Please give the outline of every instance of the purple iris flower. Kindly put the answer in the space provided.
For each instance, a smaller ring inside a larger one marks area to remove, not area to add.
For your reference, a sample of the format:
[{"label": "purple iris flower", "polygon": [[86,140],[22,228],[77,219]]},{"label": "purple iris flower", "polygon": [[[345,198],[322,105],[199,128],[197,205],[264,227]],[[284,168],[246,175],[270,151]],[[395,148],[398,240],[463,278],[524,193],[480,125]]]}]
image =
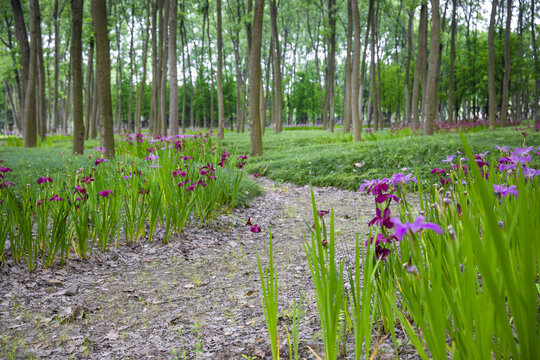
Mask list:
[{"label": "purple iris flower", "polygon": [[452,156],[447,156],[446,159],[442,160],[442,162],[445,162],[451,164],[449,163],[453,163],[452,162],[455,157],[455,155],[450,155]]},{"label": "purple iris flower", "polygon": [[261,227],[257,224],[255,224],[250,227],[250,231],[254,233],[258,233],[261,232]]},{"label": "purple iris flower", "polygon": [[384,209],[383,213],[378,207],[376,210],[376,216],[369,222],[368,226],[375,224],[379,226],[384,226],[389,229],[390,229],[394,227],[394,223],[392,221],[391,217],[391,212],[389,208]]},{"label": "purple iris flower", "polygon": [[498,149],[500,152],[507,153],[509,152],[509,147],[507,146],[499,146],[495,145],[494,148]]},{"label": "purple iris flower", "polygon": [[[391,243],[392,243],[392,239],[393,240],[397,241],[398,240],[396,236],[394,235],[392,235],[388,237],[384,234],[380,233],[377,236],[377,238],[375,244],[378,245],[382,242]],[[374,237],[372,235],[369,242],[371,244],[373,244]],[[367,241],[363,244],[366,246],[368,246],[368,241]]]},{"label": "purple iris flower", "polygon": [[408,233],[412,233],[413,234],[419,231],[424,229],[428,229],[432,230],[436,232],[440,235],[442,232],[440,226],[434,223],[424,221],[424,216],[419,216],[411,223],[408,222],[404,224],[402,224],[399,218],[395,217],[392,220],[396,227],[395,232],[396,237],[400,240],[402,240],[404,235]]},{"label": "purple iris flower", "polygon": [[416,183],[418,183],[417,179],[412,177],[412,173],[405,175],[401,173],[397,173],[392,175],[392,181],[395,187],[398,183],[408,184],[408,181],[412,181]]},{"label": "purple iris flower", "polygon": [[511,153],[511,154],[519,157],[528,155],[534,148],[534,146],[527,147],[523,146],[522,148],[515,148]]},{"label": "purple iris flower", "polygon": [[380,246],[376,246],[375,251],[375,255],[377,259],[382,261],[386,261],[386,259],[391,252],[389,249]]},{"label": "purple iris flower", "polygon": [[317,211],[318,216],[321,217],[321,218],[329,213],[329,211],[325,210],[321,210]]},{"label": "purple iris flower", "polygon": [[[372,192],[373,195],[376,195],[379,190],[383,189],[384,191],[388,191],[388,184],[391,180],[388,178],[384,178],[382,179],[364,180],[364,181],[360,186],[359,190],[364,191],[367,187],[366,193]],[[385,187],[387,188],[384,190],[384,186]]]},{"label": "purple iris flower", "polygon": [[111,190],[104,190],[99,192],[99,196],[106,197],[107,197],[114,192]]},{"label": "purple iris flower", "polygon": [[52,178],[48,177],[41,177],[37,179],[37,183],[38,185],[44,183],[50,182],[51,183],[53,182]]},{"label": "purple iris flower", "polygon": [[493,184],[494,193],[498,196],[506,197],[509,193],[510,194],[514,195],[517,199],[518,193],[518,189],[517,191],[516,185],[512,185],[509,187],[504,186],[506,185],[501,185]]},{"label": "purple iris flower", "polygon": [[523,176],[524,176],[529,179],[534,178],[532,177],[536,176],[540,175],[540,170],[536,170],[525,166],[524,168],[523,166]]},{"label": "purple iris flower", "polygon": [[92,150],[95,150],[99,152],[105,152],[106,150],[106,149],[100,146],[97,147]]},{"label": "purple iris flower", "polygon": [[104,162],[106,160],[102,158],[98,158],[95,162],[95,166],[99,165],[99,164]]},{"label": "purple iris flower", "polygon": [[14,184],[10,182],[6,182],[4,183],[0,183],[0,189],[6,188],[10,186],[14,186]]},{"label": "purple iris flower", "polygon": [[0,172],[3,173],[12,172],[12,169],[11,169],[7,167],[0,167]]},{"label": "purple iris flower", "polygon": [[49,201],[63,201],[64,199],[59,196],[60,195],[54,194],[52,198],[49,199]]},{"label": "purple iris flower", "polygon": [[443,176],[447,175],[446,174],[447,169],[446,171],[446,169],[442,169],[434,168],[431,172],[431,174],[439,174]]}]

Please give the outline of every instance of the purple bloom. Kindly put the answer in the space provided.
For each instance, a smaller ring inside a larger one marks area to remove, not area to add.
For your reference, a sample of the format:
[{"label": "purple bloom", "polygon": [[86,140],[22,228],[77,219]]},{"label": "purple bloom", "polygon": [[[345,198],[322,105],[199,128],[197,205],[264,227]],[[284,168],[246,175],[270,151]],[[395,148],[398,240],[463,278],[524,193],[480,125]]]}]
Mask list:
[{"label": "purple bloom", "polygon": [[92,176],[91,174],[90,176],[84,177],[81,180],[82,183],[89,183],[95,181],[95,180]]},{"label": "purple bloom", "polygon": [[98,158],[95,162],[95,166],[97,166],[101,163],[105,161],[106,160],[102,158]]},{"label": "purple bloom", "polygon": [[329,213],[329,211],[325,210],[321,210],[317,211],[318,216],[321,217],[321,218]]},{"label": "purple bloom", "polygon": [[518,195],[518,191],[516,187],[516,185],[512,185],[509,187],[504,186],[506,185],[501,185],[493,184],[494,193],[498,196],[506,197],[509,194],[513,194],[516,198]]},{"label": "purple bloom", "polygon": [[75,186],[75,190],[74,194],[78,193],[82,195],[87,195],[87,191],[86,188],[81,187],[80,185],[77,185]]},{"label": "purple bloom", "polygon": [[424,221],[424,216],[419,216],[411,223],[408,222],[404,224],[401,222],[399,218],[395,217],[392,220],[395,225],[396,229],[395,230],[395,234],[399,240],[402,240],[404,235],[408,233],[412,233],[413,234],[419,231],[424,229],[428,229],[432,230],[436,232],[440,235],[442,232],[440,226],[434,223]]},{"label": "purple bloom", "polygon": [[92,150],[95,150],[99,152],[105,152],[106,150],[106,149],[100,146],[97,147]]},{"label": "purple bloom", "polygon": [[250,226],[252,225],[251,220],[249,217],[245,225]]},{"label": "purple bloom", "polygon": [[106,197],[107,197],[114,192],[111,190],[104,190],[99,192],[99,196]]},{"label": "purple bloom", "polygon": [[379,226],[383,226],[389,229],[390,229],[394,227],[394,222],[393,224],[391,217],[390,219],[391,212],[389,208],[384,209],[383,213],[378,207],[376,210],[376,216],[369,222],[368,226],[373,226],[371,225],[375,224]]},{"label": "purple bloom", "polygon": [[38,206],[38,207],[42,205],[45,200],[43,199],[42,199],[38,201],[36,205]]},{"label": "purple bloom", "polygon": [[408,181],[412,181],[416,183],[418,183],[417,179],[412,177],[412,173],[405,175],[401,173],[397,173],[392,175],[392,181],[395,187],[398,183],[408,184]]},{"label": "purple bloom", "polygon": [[180,169],[181,170],[173,171],[172,172],[173,177],[175,177],[179,175],[179,176],[184,177],[187,175],[186,172],[185,172]]},{"label": "purple bloom", "polygon": [[494,148],[498,149],[500,152],[507,153],[509,152],[509,147],[507,146],[499,146],[495,145]]},{"label": "purple bloom", "polygon": [[155,155],[152,153],[146,157],[145,156],[145,160],[152,161],[157,159],[160,157],[157,155]]},{"label": "purple bloom", "polygon": [[0,167],[0,172],[3,173],[12,172],[12,169],[5,167]]},{"label": "purple bloom", "polygon": [[455,155],[450,155],[452,156],[447,156],[446,159],[442,160],[442,162],[451,163],[452,163],[452,162],[455,157]]},{"label": "purple bloom", "polygon": [[391,251],[389,249],[381,247],[382,246],[376,246],[375,251],[375,256],[378,260],[385,261],[386,261],[387,256],[389,255]]},{"label": "purple bloom", "polygon": [[529,179],[533,178],[532,177],[540,175],[540,170],[536,170],[525,166],[524,168],[523,166],[523,176],[524,176]]},{"label": "purple bloom", "polygon": [[364,180],[363,184],[361,184],[359,190],[362,191],[367,188],[366,193],[372,192],[373,195],[377,195],[378,192],[383,191],[387,191],[389,187],[388,184],[391,180],[388,178],[384,178],[382,179]]},{"label": "purple bloom", "polygon": [[137,192],[140,194],[147,194],[149,193],[149,189],[142,188]]},{"label": "purple bloom", "polygon": [[431,174],[439,174],[443,176],[447,175],[446,174],[447,169],[446,171],[446,169],[442,169],[434,168],[431,172]]},{"label": "purple bloom", "polygon": [[255,173],[254,175],[253,173],[253,178],[257,178],[263,175],[261,174],[263,173]]},{"label": "purple bloom", "polygon": [[528,155],[534,148],[534,146],[527,147],[523,146],[522,148],[515,148],[511,153],[511,154],[519,157]]},{"label": "purple bloom", "polygon": [[52,178],[48,177],[41,177],[37,179],[37,183],[38,185],[44,183],[50,182],[51,183],[53,182]]},{"label": "purple bloom", "polygon": [[[384,234],[380,233],[377,236],[377,238],[375,244],[378,245],[382,242],[391,243],[392,243],[392,239],[393,240],[397,241],[398,240],[396,236],[394,235],[392,235],[388,237]],[[369,244],[373,244],[374,237],[372,235],[369,242]],[[363,244],[366,246],[368,246],[368,241],[367,241]]]},{"label": "purple bloom", "polygon": [[250,231],[254,233],[258,233],[261,232],[261,227],[257,224],[255,224],[250,227]]},{"label": "purple bloom", "polygon": [[10,182],[6,182],[4,183],[0,183],[0,189],[6,188],[10,186],[14,186],[14,184]]},{"label": "purple bloom", "polygon": [[64,199],[59,196],[60,195],[54,194],[52,198],[49,199],[49,201],[63,201]]}]

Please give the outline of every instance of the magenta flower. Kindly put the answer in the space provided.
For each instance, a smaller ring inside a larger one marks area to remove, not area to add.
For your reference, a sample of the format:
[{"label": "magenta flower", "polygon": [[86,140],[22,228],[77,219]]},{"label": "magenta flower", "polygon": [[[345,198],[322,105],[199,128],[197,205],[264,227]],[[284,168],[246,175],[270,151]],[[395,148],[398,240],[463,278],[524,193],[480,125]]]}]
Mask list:
[{"label": "magenta flower", "polygon": [[37,179],[37,183],[38,185],[44,183],[50,182],[51,183],[53,182],[52,178],[48,177],[41,177]]},{"label": "magenta flower", "polygon": [[505,197],[509,194],[510,194],[514,195],[517,199],[518,193],[518,189],[517,191],[516,185],[512,185],[509,187],[502,185],[493,184],[493,187],[495,195]]},{"label": "magenta flower", "polygon": [[64,199],[59,196],[60,195],[54,194],[52,198],[49,199],[49,201],[63,201]]},{"label": "magenta flower", "polygon": [[[375,244],[378,245],[382,242],[391,243],[392,243],[392,240],[398,241],[397,237],[394,235],[392,235],[388,237],[384,234],[380,233],[377,236],[377,238]],[[374,237],[372,235],[370,238],[369,244],[373,244]],[[366,246],[368,246],[368,241],[366,240],[367,241],[363,244]]]},{"label": "magenta flower", "polygon": [[509,152],[509,147],[507,146],[499,146],[495,145],[494,148],[498,149],[500,152],[507,153]]},{"label": "magenta flower", "polygon": [[15,185],[11,182],[7,182],[3,183],[0,183],[0,189],[6,188],[10,186],[14,186]]},{"label": "magenta flower", "polygon": [[431,174],[439,174],[443,176],[447,175],[446,174],[447,169],[446,171],[446,169],[442,169],[434,168],[431,172]]},{"label": "magenta flower", "polygon": [[223,150],[223,152],[221,156],[221,161],[217,165],[223,168],[227,160],[230,155],[226,150]]},{"label": "magenta flower", "polygon": [[324,216],[330,213],[328,212],[330,211],[324,210],[320,210],[318,211],[317,212],[318,216],[322,218]]},{"label": "magenta flower", "polygon": [[38,203],[35,205],[40,206],[41,206],[45,200],[43,199],[40,200],[36,202]]},{"label": "magenta flower", "polygon": [[408,233],[413,234],[421,230],[425,229],[429,229],[434,231],[440,235],[442,232],[440,226],[434,223],[424,221],[424,216],[419,216],[411,223],[408,222],[404,224],[401,222],[399,218],[395,217],[392,220],[396,227],[395,232],[396,237],[401,241],[404,235]]},{"label": "magenta flower", "polygon": [[149,189],[142,188],[137,192],[140,194],[147,194],[149,193]]},{"label": "magenta flower", "polygon": [[257,178],[263,175],[261,174],[263,173],[254,173],[253,176],[253,178]]},{"label": "magenta flower", "polygon": [[376,246],[375,251],[375,255],[376,259],[383,261],[386,261],[386,259],[391,252],[389,249],[380,246]]},{"label": "magenta flower", "polygon": [[111,190],[104,190],[99,192],[99,196],[106,197],[107,197],[114,192]]},{"label": "magenta flower", "polygon": [[12,172],[12,169],[5,167],[0,167],[0,172],[3,173]]},{"label": "magenta flower", "polygon": [[379,226],[383,226],[389,229],[393,228],[394,224],[391,218],[390,219],[391,212],[389,208],[385,208],[383,212],[378,208],[376,210],[376,216],[369,222],[368,226],[373,226],[371,225],[375,224]]},{"label": "magenta flower", "polygon": [[519,157],[528,155],[530,152],[534,150],[534,146],[527,147],[523,146],[522,148],[515,148],[511,153],[511,154]]},{"label": "magenta flower", "polygon": [[91,174],[90,176],[84,177],[81,180],[82,183],[86,183],[87,184],[91,182],[95,181],[95,180]]},{"label": "magenta flower", "polygon": [[536,170],[525,166],[524,168],[523,166],[523,176],[529,179],[531,179],[535,176],[536,176],[540,175],[540,170]]},{"label": "magenta flower", "polygon": [[257,224],[255,224],[250,227],[250,231],[254,233],[258,233],[261,232],[261,227]]},{"label": "magenta flower", "polygon": [[186,191],[194,191],[196,188],[197,183],[193,183],[192,186],[186,187],[185,188]]},{"label": "magenta flower", "polygon": [[252,225],[251,220],[249,217],[246,223],[246,226],[251,226]]},{"label": "magenta flower", "polygon": [[97,147],[92,150],[95,150],[99,152],[103,152],[102,153],[106,151],[106,149],[100,146]]},{"label": "magenta flower", "polygon": [[95,162],[95,164],[94,162],[95,166],[98,166],[99,164],[104,162],[106,160],[102,158],[98,158]]},{"label": "magenta flower", "polygon": [[176,186],[181,187],[190,183],[190,181],[191,180],[187,179],[183,182],[180,182],[176,184],[178,185]]},{"label": "magenta flower", "polygon": [[373,195],[376,195],[380,190],[387,191],[388,189],[388,182],[391,180],[388,178],[384,178],[382,179],[364,180],[364,181],[360,186],[359,190],[362,191],[366,190],[366,194],[372,192]]}]

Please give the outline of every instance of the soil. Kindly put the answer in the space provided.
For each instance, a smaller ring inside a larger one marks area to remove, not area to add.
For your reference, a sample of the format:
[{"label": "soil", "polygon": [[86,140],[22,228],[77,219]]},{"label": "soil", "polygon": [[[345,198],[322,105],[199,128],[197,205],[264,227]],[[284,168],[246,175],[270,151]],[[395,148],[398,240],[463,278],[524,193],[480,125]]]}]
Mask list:
[{"label": "soil", "polygon": [[[307,359],[317,359],[313,352],[324,358],[324,347],[321,339],[317,308],[309,269],[303,248],[304,236],[313,220],[309,187],[274,182],[265,178],[257,180],[266,191],[244,208],[235,209],[231,216],[222,216],[205,227],[191,227],[170,239],[168,244],[141,241],[133,246],[122,245],[105,252],[98,252],[88,261],[70,259],[67,263],[29,273],[23,264],[15,264],[8,260],[0,270],[0,358],[79,359],[272,359],[261,301],[261,288],[257,263],[257,253],[267,263],[270,230],[272,235],[279,286],[279,325],[281,358],[289,358],[285,325],[290,329],[290,308],[302,297],[302,315],[300,321],[300,357]],[[326,210],[334,209],[337,235],[337,252],[346,258],[353,254],[355,233],[365,240],[368,222],[374,215],[373,196],[332,188],[313,188],[318,208]],[[379,345],[376,358],[396,358],[390,335],[381,334],[375,327],[371,346]],[[410,344],[398,347],[400,358],[417,358]],[[252,233],[245,222],[249,218],[263,229],[260,233]],[[349,339],[344,359],[354,359],[353,339]],[[399,344],[407,344],[405,336],[397,329]]]}]

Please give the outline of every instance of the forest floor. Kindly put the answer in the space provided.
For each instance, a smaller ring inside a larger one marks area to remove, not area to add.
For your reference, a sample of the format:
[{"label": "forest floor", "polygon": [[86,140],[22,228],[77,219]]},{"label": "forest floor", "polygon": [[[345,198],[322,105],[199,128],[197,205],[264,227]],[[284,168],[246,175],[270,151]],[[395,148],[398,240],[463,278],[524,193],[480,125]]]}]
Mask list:
[{"label": "forest floor", "polygon": [[[186,229],[165,245],[158,241],[150,243],[142,241],[132,246],[121,245],[106,252],[97,252],[90,261],[70,260],[63,266],[58,265],[29,274],[23,264],[13,264],[10,259],[0,270],[0,358],[99,359],[271,359],[270,347],[261,302],[261,288],[257,263],[257,254],[261,255],[261,262],[267,264],[270,229],[273,237],[275,265],[278,273],[280,319],[279,323],[281,358],[289,358],[284,324],[290,329],[289,308],[302,297],[303,315],[300,320],[300,357],[307,359],[316,359],[309,347],[322,357],[324,353],[313,286],[303,247],[303,233],[313,221],[309,187],[274,182],[267,179],[258,179],[265,192],[245,207],[234,210],[232,216],[222,216],[208,226]],[[334,209],[337,235],[337,253],[353,261],[355,232],[359,234],[362,244],[367,235],[367,224],[374,215],[373,196],[334,188],[313,188],[318,208],[326,210]],[[390,336],[382,334],[374,327],[372,344],[379,344],[376,359],[396,358]],[[396,329],[399,345],[399,358],[417,358],[417,354],[400,329]],[[253,234],[243,222],[249,218],[261,226],[262,232]],[[345,359],[354,359],[354,348],[349,338]]]}]

